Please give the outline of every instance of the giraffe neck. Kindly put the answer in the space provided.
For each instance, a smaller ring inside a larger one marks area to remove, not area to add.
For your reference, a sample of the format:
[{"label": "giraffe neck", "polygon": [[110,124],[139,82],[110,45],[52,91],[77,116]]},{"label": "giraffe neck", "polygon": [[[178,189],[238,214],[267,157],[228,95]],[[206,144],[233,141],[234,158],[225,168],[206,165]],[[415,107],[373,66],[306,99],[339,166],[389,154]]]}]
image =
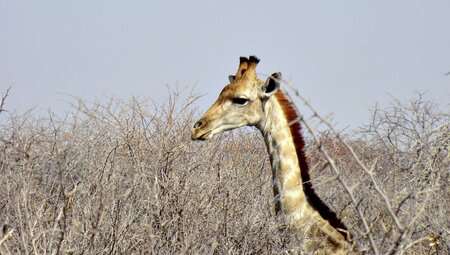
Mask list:
[{"label": "giraffe neck", "polygon": [[258,125],[258,129],[262,132],[271,161],[273,176],[273,187],[275,198],[275,207],[278,214],[284,214],[290,229],[302,231],[304,239],[303,244],[305,250],[317,250],[321,254],[320,249],[326,254],[333,247],[335,253],[347,245],[343,234],[336,229],[341,228],[345,230],[345,226],[340,222],[336,216],[320,199],[313,190],[309,177],[307,164],[303,149],[304,142],[300,132],[300,126],[295,108],[284,93],[279,91],[276,95],[268,100],[263,107],[266,116],[265,120]]}]

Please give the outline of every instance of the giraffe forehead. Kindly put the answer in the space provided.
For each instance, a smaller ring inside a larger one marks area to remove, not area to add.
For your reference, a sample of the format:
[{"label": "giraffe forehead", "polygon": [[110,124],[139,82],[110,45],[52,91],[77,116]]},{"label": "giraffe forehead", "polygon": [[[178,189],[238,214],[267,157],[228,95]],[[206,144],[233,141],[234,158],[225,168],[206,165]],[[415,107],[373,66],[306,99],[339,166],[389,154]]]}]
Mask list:
[{"label": "giraffe forehead", "polygon": [[225,86],[220,95],[221,97],[230,98],[237,96],[241,96],[243,95],[247,96],[251,96],[253,93],[256,97],[260,83],[258,80],[252,81],[251,82],[244,80],[239,80]]}]

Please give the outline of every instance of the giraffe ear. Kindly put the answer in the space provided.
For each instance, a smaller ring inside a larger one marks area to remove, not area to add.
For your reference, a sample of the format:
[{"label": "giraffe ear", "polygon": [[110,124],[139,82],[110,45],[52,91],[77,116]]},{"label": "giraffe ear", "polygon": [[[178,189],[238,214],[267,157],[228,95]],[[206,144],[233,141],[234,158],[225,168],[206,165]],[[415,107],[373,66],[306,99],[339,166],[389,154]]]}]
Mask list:
[{"label": "giraffe ear", "polygon": [[265,83],[262,87],[262,92],[265,98],[268,98],[273,95],[278,91],[280,87],[280,83],[282,78],[282,76],[280,72],[276,72],[278,73],[274,73],[270,76],[268,78]]},{"label": "giraffe ear", "polygon": [[229,75],[228,78],[230,83],[233,83],[235,81],[236,77],[235,75]]}]

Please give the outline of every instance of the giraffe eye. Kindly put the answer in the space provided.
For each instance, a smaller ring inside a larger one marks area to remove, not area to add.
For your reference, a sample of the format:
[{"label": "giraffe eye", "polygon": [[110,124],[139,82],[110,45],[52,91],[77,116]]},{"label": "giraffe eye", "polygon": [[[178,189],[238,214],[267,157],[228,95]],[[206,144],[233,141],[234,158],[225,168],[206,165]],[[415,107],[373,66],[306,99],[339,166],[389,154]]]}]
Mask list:
[{"label": "giraffe eye", "polygon": [[237,97],[232,99],[232,103],[239,106],[243,106],[247,104],[250,101],[246,98],[241,97]]}]

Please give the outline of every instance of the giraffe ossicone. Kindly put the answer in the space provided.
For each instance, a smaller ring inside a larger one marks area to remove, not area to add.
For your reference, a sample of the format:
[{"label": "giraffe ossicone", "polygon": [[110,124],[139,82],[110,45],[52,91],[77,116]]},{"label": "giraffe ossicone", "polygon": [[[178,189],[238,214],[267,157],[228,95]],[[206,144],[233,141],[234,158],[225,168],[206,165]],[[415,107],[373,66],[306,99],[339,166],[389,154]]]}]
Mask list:
[{"label": "giraffe ossicone", "polygon": [[240,57],[239,67],[235,75],[228,76],[230,83],[224,87],[218,98],[208,110],[194,126],[191,136],[193,140],[208,140],[218,133],[244,126],[255,126],[263,135],[271,163],[274,183],[275,209],[277,213],[284,216],[291,231],[298,234],[303,239],[302,246],[302,252],[309,254],[349,254],[353,253],[351,244],[348,240],[347,230],[345,226],[338,218],[315,193],[310,180],[304,149],[304,143],[297,111],[288,96],[279,89],[282,78],[281,73],[274,73],[264,81],[257,78],[256,69],[259,59],[253,55],[248,58]]}]

